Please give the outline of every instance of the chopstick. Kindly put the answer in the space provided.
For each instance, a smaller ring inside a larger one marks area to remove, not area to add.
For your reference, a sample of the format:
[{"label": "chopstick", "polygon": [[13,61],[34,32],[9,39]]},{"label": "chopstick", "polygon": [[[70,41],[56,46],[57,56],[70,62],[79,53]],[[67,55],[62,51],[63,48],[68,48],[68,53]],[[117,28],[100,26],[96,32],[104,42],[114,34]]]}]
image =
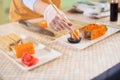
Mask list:
[{"label": "chopstick", "polygon": [[[49,0],[50,3],[55,10],[62,19],[65,20],[65,19],[61,14],[58,9],[51,0]],[[78,39],[80,38],[74,33],[74,32],[73,28],[71,28],[74,36]],[[69,21],[70,21],[70,20],[69,19]]]},{"label": "chopstick", "polygon": [[58,9],[51,0],[49,0],[50,3],[55,10],[62,19],[64,20],[64,18],[60,13]]}]

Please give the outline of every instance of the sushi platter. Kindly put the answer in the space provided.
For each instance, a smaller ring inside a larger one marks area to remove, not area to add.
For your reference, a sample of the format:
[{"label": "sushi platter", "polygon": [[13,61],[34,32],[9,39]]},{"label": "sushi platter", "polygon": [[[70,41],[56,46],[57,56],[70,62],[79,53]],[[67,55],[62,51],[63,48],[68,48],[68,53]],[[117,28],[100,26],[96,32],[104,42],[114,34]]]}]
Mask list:
[{"label": "sushi platter", "polygon": [[[10,40],[6,42],[5,41],[1,43],[0,44],[0,48],[3,54],[4,55],[15,64],[20,68],[23,70],[25,70],[25,71],[33,69],[40,66],[41,65],[46,63],[61,56],[61,52],[60,54],[58,51],[51,49],[40,43],[36,40],[34,38],[22,35],[19,35],[19,36],[13,33],[9,33],[11,34],[3,35],[0,39],[1,40],[7,40],[9,36],[9,38],[13,40],[10,41]],[[12,47],[12,49],[10,49],[10,45]],[[4,47],[3,45],[4,42]],[[13,45],[16,44],[18,45]],[[7,44],[11,44],[9,45]]]},{"label": "sushi platter", "polygon": [[[83,38],[79,40],[82,40],[80,41],[79,42],[79,43],[70,43],[69,40],[70,35],[68,34],[65,35],[57,39],[57,41],[58,41],[64,45],[70,46],[74,48],[80,49],[81,50],[86,48],[104,39],[117,32],[120,31],[120,29],[115,28],[111,27],[113,26],[107,25],[106,26],[107,29],[105,33],[97,38],[92,40]],[[76,41],[78,42],[78,40]],[[103,32],[103,31],[102,30],[102,32]]]}]

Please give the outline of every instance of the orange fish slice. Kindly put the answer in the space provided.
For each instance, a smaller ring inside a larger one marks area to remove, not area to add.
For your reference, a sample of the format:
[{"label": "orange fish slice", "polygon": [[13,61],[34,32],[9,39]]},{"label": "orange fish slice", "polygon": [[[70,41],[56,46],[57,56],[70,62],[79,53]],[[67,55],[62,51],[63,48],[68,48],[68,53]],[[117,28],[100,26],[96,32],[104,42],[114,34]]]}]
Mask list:
[{"label": "orange fish slice", "polygon": [[47,21],[43,20],[39,22],[41,23],[39,24],[41,28],[47,28],[48,26],[47,25]]},{"label": "orange fish slice", "polygon": [[71,38],[75,39],[73,40],[79,39],[79,30],[76,30],[76,29],[72,32],[70,32]]},{"label": "orange fish slice", "polygon": [[23,55],[23,53],[28,52],[26,53],[33,54],[34,54],[35,50],[34,52],[34,46],[32,42],[28,42],[28,43],[18,45],[12,46],[12,50],[13,50],[17,58],[21,58]]}]

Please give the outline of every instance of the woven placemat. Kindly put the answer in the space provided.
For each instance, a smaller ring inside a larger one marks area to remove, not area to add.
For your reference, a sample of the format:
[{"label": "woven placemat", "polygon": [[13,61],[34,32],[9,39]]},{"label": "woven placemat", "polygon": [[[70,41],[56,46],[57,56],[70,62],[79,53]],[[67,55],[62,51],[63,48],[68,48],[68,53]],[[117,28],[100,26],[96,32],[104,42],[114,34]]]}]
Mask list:
[{"label": "woven placemat", "polygon": [[[45,46],[47,46],[60,52],[61,52],[62,56],[48,63],[42,65],[30,71],[23,71],[18,67],[15,64],[2,54],[1,49],[0,51],[0,78],[4,80],[90,80],[95,77],[107,70],[113,66],[120,62],[120,36],[119,38],[120,34],[119,32],[107,38],[83,50],[82,51],[71,47],[65,46],[56,41],[57,42],[50,43],[47,45]],[[16,23],[12,24],[12,25],[9,24],[4,26],[0,28],[0,35],[3,35],[9,33],[14,32],[17,34],[24,34],[25,36],[29,36],[31,35],[35,37],[35,38],[39,38],[41,41],[41,38],[24,29],[20,27],[22,26]],[[43,42],[46,43],[46,41]]]}]

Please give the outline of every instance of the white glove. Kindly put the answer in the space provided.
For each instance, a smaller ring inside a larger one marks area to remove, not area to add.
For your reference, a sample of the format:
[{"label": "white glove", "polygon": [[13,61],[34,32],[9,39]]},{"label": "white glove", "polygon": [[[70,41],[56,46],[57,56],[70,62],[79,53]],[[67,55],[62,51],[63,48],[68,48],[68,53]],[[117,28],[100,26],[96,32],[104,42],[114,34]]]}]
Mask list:
[{"label": "white glove", "polygon": [[59,10],[59,12],[64,18],[64,20],[61,18],[52,6],[53,5],[49,5],[46,9],[44,13],[44,18],[47,22],[49,27],[53,29],[54,30],[58,31],[62,30],[67,29],[70,31],[71,31],[71,27],[72,25],[68,19],[63,12]]}]

